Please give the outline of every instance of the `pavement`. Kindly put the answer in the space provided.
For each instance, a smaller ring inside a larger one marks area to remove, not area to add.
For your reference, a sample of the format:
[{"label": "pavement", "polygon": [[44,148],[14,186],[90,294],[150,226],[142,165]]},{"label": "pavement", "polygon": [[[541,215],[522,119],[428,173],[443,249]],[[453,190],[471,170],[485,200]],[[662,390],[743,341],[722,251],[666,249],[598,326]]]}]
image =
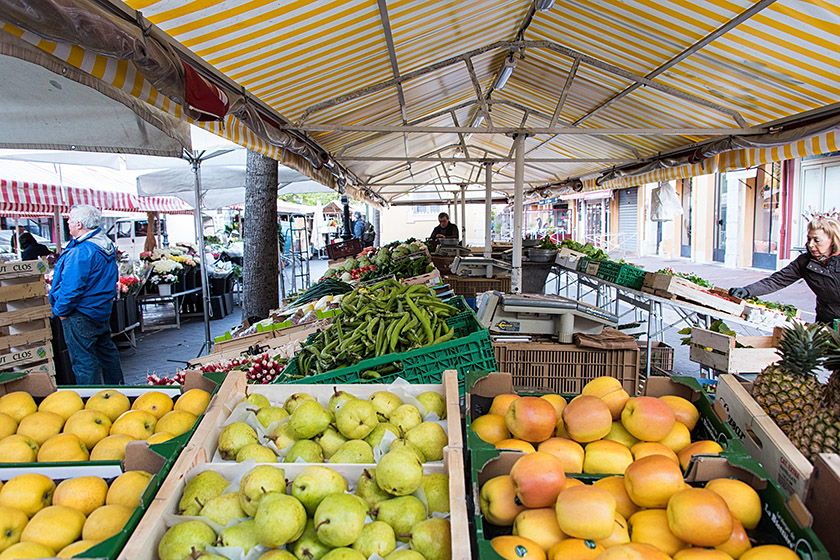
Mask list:
[{"label": "pavement", "polygon": [[[127,384],[146,384],[147,374],[172,376],[190,360],[198,356],[204,341],[204,322],[199,318],[182,320],[181,328],[161,330],[153,326],[146,333],[137,332],[137,350],[121,349],[121,360]],[[632,258],[633,263],[654,271],[668,266],[678,272],[689,272],[697,274],[719,287],[744,286],[767,276],[770,272],[754,269],[738,269],[726,268],[718,264],[701,264],[682,259],[667,259],[651,257]],[[803,320],[813,320],[815,299],[814,295],[802,280],[762,299],[776,301],[795,305],[802,310]],[[675,371],[689,375],[699,376],[700,372],[699,366],[688,359],[688,347],[680,344],[682,336],[676,332],[685,325],[679,325],[665,333],[664,342],[675,348]],[[231,315],[211,322],[211,337],[217,337],[241,323],[241,313],[237,307]],[[311,260],[310,265],[310,275],[313,280],[320,278],[327,268],[327,260]],[[174,316],[171,308],[157,310],[155,320],[174,322]],[[678,321],[676,313],[665,310],[665,321],[669,324]]]}]

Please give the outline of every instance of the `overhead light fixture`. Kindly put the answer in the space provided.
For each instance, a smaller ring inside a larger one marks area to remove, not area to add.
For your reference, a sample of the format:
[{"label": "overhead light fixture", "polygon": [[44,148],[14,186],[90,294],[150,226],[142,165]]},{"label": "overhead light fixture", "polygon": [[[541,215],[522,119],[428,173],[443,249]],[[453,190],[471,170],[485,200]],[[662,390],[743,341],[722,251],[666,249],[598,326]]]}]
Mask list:
[{"label": "overhead light fixture", "polygon": [[[472,128],[481,126],[484,120],[484,114],[479,111],[475,114],[469,127]],[[471,140],[473,136],[472,131],[464,136],[464,142],[467,143]]]},{"label": "overhead light fixture", "polygon": [[501,90],[506,84],[516,66],[516,60],[513,55],[513,52],[507,57],[505,59],[504,64],[495,79],[493,86],[493,90],[496,91]]},{"label": "overhead light fixture", "polygon": [[535,10],[539,12],[545,12],[550,10],[553,6],[555,0],[535,0]]}]

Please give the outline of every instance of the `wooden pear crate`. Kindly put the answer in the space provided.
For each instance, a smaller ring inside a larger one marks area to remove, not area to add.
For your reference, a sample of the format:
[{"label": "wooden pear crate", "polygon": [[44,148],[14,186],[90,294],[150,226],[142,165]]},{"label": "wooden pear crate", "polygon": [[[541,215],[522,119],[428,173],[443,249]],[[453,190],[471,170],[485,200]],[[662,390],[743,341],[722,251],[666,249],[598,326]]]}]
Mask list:
[{"label": "wooden pear crate", "polygon": [[712,309],[740,317],[744,310],[745,302],[737,298],[730,299],[726,291],[718,288],[707,289],[681,277],[660,273],[646,273],[643,283],[642,291],[670,299],[682,299]]},{"label": "wooden pear crate", "polygon": [[53,358],[51,341],[52,335],[50,320],[52,313],[46,293],[46,287],[43,275],[49,268],[43,260],[5,263],[0,264],[0,382],[16,379],[26,375],[32,371],[45,371],[54,376]]},{"label": "wooden pear crate", "polygon": [[[758,373],[767,366],[778,361],[780,357],[776,350],[782,332],[781,328],[775,327],[773,336],[740,336],[734,337],[709,330],[693,327],[691,333],[690,360],[723,373]],[[739,349],[739,344],[745,347]]]}]

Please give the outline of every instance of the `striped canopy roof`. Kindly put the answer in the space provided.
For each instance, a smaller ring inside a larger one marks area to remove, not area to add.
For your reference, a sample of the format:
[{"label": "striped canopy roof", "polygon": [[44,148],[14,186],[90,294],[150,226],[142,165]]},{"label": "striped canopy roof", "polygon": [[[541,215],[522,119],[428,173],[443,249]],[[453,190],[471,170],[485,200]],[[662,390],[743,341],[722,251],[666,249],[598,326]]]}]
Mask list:
[{"label": "striped canopy roof", "polygon": [[[476,191],[484,189],[483,159],[492,163],[494,191],[510,193],[514,180],[512,133],[526,133],[525,190],[562,190],[581,178],[585,190],[623,186],[834,149],[833,131],[840,94],[840,63],[835,50],[840,41],[840,4],[824,0],[487,0],[478,2],[443,0],[227,0],[223,2],[207,0],[98,0],[98,4],[118,6],[124,20],[137,20],[135,9],[180,44],[182,58],[195,55],[199,73],[233,82],[284,119],[279,127],[309,135],[347,172],[348,181],[394,202],[417,190],[449,198],[464,184]],[[174,114],[178,108],[150,93],[140,76],[122,66],[106,72],[103,64],[100,77]],[[269,150],[258,135],[244,134],[240,123],[228,117],[223,124],[205,123],[205,127],[266,154]],[[745,139],[689,153],[700,145],[729,137]],[[7,24],[4,29],[38,45],[37,30],[32,38]],[[498,83],[506,65],[514,67],[503,87]],[[52,46],[51,53],[70,61],[73,55]]]}]

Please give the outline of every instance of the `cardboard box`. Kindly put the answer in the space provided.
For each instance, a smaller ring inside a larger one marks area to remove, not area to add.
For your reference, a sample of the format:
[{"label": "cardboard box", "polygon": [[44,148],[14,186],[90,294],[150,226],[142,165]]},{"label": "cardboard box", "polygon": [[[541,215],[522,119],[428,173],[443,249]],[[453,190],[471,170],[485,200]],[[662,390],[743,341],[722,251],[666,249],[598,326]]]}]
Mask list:
[{"label": "cardboard box", "polygon": [[[643,395],[659,397],[667,395],[675,395],[685,398],[694,404],[700,413],[700,418],[692,434],[692,440],[711,439],[718,442],[724,449],[724,455],[742,457],[747,454],[739,439],[728,425],[714,412],[712,401],[695,379],[690,377],[653,377],[646,380]],[[516,392],[510,374],[501,372],[483,373],[468,373],[467,380],[466,407],[466,444],[471,456],[475,451],[498,453],[494,446],[480,439],[471,428],[472,420],[488,412],[493,400],[496,395]],[[574,395],[565,395],[568,401]]]},{"label": "cardboard box", "polygon": [[[778,361],[780,357],[776,350],[781,334],[781,330],[777,328],[772,336],[743,336],[734,337],[709,330],[693,327],[691,331],[690,360],[724,373],[752,373],[759,372],[769,365]],[[749,348],[737,348],[738,343]]]},{"label": "cardboard box", "polygon": [[832,558],[840,558],[840,534],[837,530],[837,523],[836,519],[840,497],[840,456],[836,454],[819,454],[814,461],[814,469],[805,502],[807,508],[813,516],[813,530],[828,550]]},{"label": "cardboard box", "polygon": [[718,379],[717,395],[715,407],[721,419],[727,422],[741,442],[749,455],[759,461],[771,477],[789,494],[797,494],[802,500],[806,497],[813,466],[769,416],[764,411],[750,394],[751,384],[740,382],[734,375],[720,375]]},{"label": "cardboard box", "polygon": [[[780,544],[792,548],[805,560],[829,560],[831,556],[810,526],[811,515],[797,498],[788,500],[778,486],[772,481],[755,473],[751,467],[749,460],[743,461],[736,458],[714,457],[704,457],[694,463],[686,475],[686,481],[695,486],[703,486],[705,482],[717,478],[736,478],[745,482],[754,488],[761,498],[763,506],[762,518],[757,528],[747,533],[760,544]],[[490,542],[493,537],[510,533],[510,527],[498,527],[485,522],[480,513],[479,490],[486,481],[494,477],[509,474],[511,467],[522,454],[505,452],[478,465],[473,465],[472,496],[471,504],[474,515],[476,541],[474,546],[481,560],[501,560],[501,556],[494,551]],[[571,475],[590,484],[596,477]]]}]

